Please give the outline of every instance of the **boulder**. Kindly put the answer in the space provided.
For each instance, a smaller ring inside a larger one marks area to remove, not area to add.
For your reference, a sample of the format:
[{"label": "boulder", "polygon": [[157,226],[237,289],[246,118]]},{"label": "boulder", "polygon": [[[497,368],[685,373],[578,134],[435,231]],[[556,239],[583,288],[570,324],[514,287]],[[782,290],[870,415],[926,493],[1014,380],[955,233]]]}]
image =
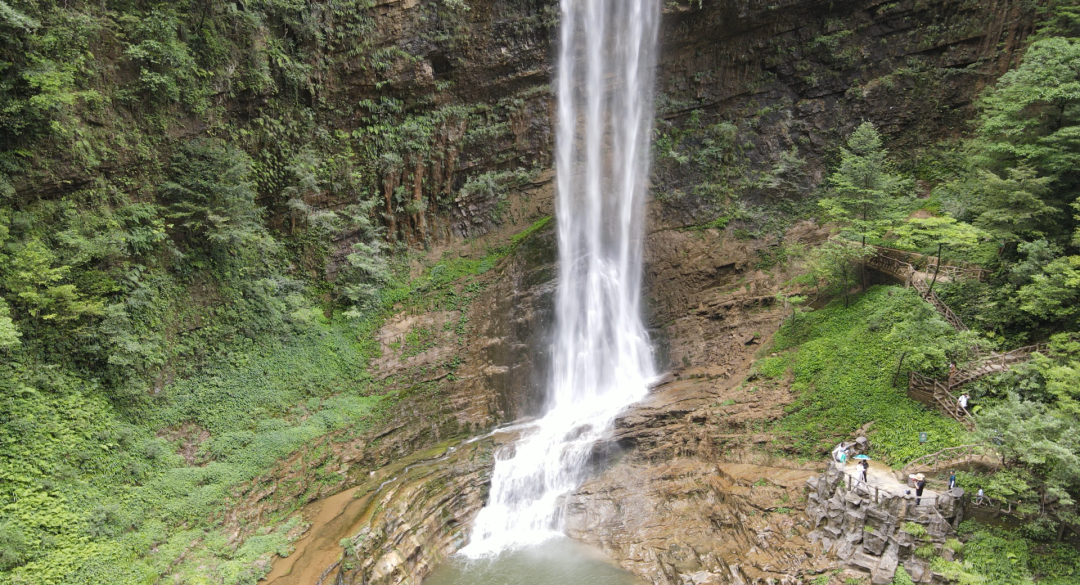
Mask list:
[{"label": "boulder", "polygon": [[848,561],[851,566],[867,572],[872,572],[877,566],[880,560],[879,556],[868,554],[864,552],[856,552]]},{"label": "boulder", "polygon": [[880,556],[884,553],[888,540],[886,536],[880,532],[874,531],[869,532],[865,532],[863,539],[863,548],[868,553],[876,556]]},{"label": "boulder", "polygon": [[888,585],[892,582],[899,560],[893,547],[890,547],[882,557],[878,565],[871,573],[871,581],[872,585]]},{"label": "boulder", "polygon": [[916,558],[912,558],[902,563],[905,569],[911,577],[913,581],[917,583],[922,582],[930,582],[932,575],[928,561]]}]

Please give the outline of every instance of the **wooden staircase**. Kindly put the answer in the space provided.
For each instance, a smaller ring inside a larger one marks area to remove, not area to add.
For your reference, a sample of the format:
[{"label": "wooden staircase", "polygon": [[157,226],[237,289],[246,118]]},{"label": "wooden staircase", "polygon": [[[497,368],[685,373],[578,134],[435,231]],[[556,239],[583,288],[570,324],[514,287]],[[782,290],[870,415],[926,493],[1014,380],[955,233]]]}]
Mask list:
[{"label": "wooden staircase", "polygon": [[918,458],[907,464],[898,474],[901,481],[905,481],[911,473],[932,473],[955,468],[967,463],[980,463],[986,465],[996,465],[1000,462],[997,453],[985,445],[981,444],[972,444],[944,449],[938,452]]},{"label": "wooden staircase", "polygon": [[1047,344],[1043,343],[1020,348],[1004,353],[993,353],[974,362],[957,371],[951,380],[950,388],[954,389],[984,376],[1005,371],[1009,369],[1011,365],[1028,361],[1034,353],[1046,353],[1048,348]]},{"label": "wooden staircase", "polygon": [[913,371],[909,373],[908,397],[913,399],[938,408],[942,413],[955,419],[971,432],[975,429],[975,422],[970,412],[959,405],[956,397],[951,394],[948,384],[934,378]]},{"label": "wooden staircase", "polygon": [[969,329],[953,311],[939,299],[937,295],[930,289],[930,285],[917,273],[913,273],[910,280],[912,285],[919,293],[922,298],[933,306],[953,327],[959,331],[968,331]]},{"label": "wooden staircase", "polygon": [[[988,375],[1007,371],[1013,364],[1027,362],[1033,353],[1046,351],[1046,344],[1038,344],[1003,353],[994,353],[981,357],[954,373],[947,382],[943,382],[912,371],[909,376],[908,396],[938,408],[944,413],[959,421],[970,430],[974,430],[974,421],[970,413],[959,405],[952,391],[968,383]],[[980,267],[938,264],[936,259],[919,254],[871,245],[876,253],[865,261],[867,266],[900,279],[908,286],[915,288],[923,299],[930,304],[958,331],[970,330],[962,321],[932,290],[924,275],[932,270],[937,272],[937,279],[943,281],[973,278],[981,280],[986,273]],[[915,263],[926,266],[927,272],[918,272]]]},{"label": "wooden staircase", "polygon": [[[913,264],[897,257],[900,254],[906,254],[905,258],[913,256],[923,257],[922,255],[908,253],[872,245],[876,253],[866,261],[866,265],[904,281],[906,287],[914,287],[925,301],[929,303],[954,327],[960,331],[967,331],[968,327],[963,322],[949,307],[942,302],[932,290],[931,286]],[[939,269],[938,279],[942,281],[955,280],[965,278],[982,278],[983,272],[979,269],[947,265],[936,266],[936,261],[929,265]]]}]

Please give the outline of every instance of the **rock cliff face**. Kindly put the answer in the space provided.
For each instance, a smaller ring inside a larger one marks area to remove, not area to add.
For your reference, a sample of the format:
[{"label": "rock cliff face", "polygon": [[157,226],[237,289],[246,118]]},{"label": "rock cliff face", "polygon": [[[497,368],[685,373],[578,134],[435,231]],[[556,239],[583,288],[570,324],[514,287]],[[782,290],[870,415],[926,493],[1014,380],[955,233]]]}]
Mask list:
[{"label": "rock cliff face", "polygon": [[[840,3],[805,0],[682,0],[664,3],[660,61],[657,70],[657,105],[661,132],[684,132],[688,150],[698,153],[705,138],[712,138],[715,158],[691,158],[689,165],[658,153],[653,182],[655,194],[663,201],[655,217],[664,225],[696,224],[731,196],[758,204],[795,199],[822,180],[825,163],[843,138],[862,120],[874,121],[891,139],[890,145],[915,157],[926,144],[961,133],[976,93],[1017,59],[1020,45],[1031,25],[1033,7],[1016,0],[977,3],[959,0],[864,0]],[[373,7],[370,51],[382,60],[375,64],[348,60],[326,80],[323,98],[330,104],[370,104],[364,107],[324,108],[319,123],[344,132],[363,131],[374,122],[414,129],[417,135],[382,153],[373,186],[384,198],[379,210],[389,230],[411,241],[433,245],[486,234],[506,224],[501,212],[508,194],[521,186],[506,173],[538,172],[551,167],[554,126],[551,87],[559,11],[555,0],[470,0],[465,11],[417,0],[381,0]],[[306,203],[319,210],[349,203],[347,194],[317,193]],[[398,102],[397,113],[386,113],[372,105],[390,97]],[[491,189],[467,185],[482,175],[492,179]],[[342,258],[352,241],[346,234],[339,242]]]},{"label": "rock cliff face", "polygon": [[[977,91],[1012,62],[1031,21],[1030,8],[1015,0],[979,4],[960,0],[827,2],[788,0],[776,2],[695,0],[665,3],[658,83],[659,132],[676,145],[656,155],[646,268],[650,323],[662,362],[673,378],[619,420],[609,442],[597,448],[597,476],[566,500],[568,529],[573,537],[601,547],[627,569],[655,583],[792,583],[835,566],[816,542],[853,508],[872,531],[860,542],[826,537],[880,558],[872,571],[878,581],[890,564],[905,563],[922,578],[928,573],[910,553],[912,542],[896,531],[900,510],[866,511],[864,500],[834,504],[836,482],[812,481],[807,519],[800,493],[813,471],[759,458],[754,449],[762,423],[779,418],[794,396],[784,387],[765,387],[745,378],[754,352],[782,319],[782,308],[772,306],[778,277],[756,269],[768,247],[782,240],[813,243],[826,235],[809,223],[773,230],[766,213],[707,226],[735,197],[767,209],[784,209],[821,180],[829,156],[854,123],[873,120],[898,144],[915,153],[919,144],[957,134]],[[467,245],[460,238],[508,233],[551,211],[550,184],[539,178],[531,204],[512,195],[463,188],[470,176],[529,165],[542,170],[551,163],[552,119],[550,90],[556,5],[552,0],[473,0],[453,29],[454,42],[430,40],[430,2],[391,0],[376,3],[377,46],[403,48],[423,59],[393,63],[390,74],[355,71],[341,77],[334,91],[371,97],[387,90],[413,105],[422,94],[435,105],[486,104],[499,131],[487,138],[461,119],[441,117],[431,143],[439,155],[384,170],[379,179],[388,206],[384,215],[392,231],[455,254]],[[334,452],[347,479],[316,490],[297,488],[281,497],[311,499],[363,484],[370,473],[416,450],[539,410],[546,369],[545,336],[550,326],[554,271],[553,236],[543,231],[483,280],[485,287],[468,308],[399,314],[379,333],[384,351],[378,374],[392,388],[430,388],[430,393],[405,400],[392,426],[347,442]],[[370,492],[384,508],[355,525],[332,573],[334,583],[417,584],[434,562],[461,544],[462,528],[481,505],[491,462],[489,450],[448,472],[434,469],[389,492]],[[418,326],[445,332],[465,315],[472,324],[470,335],[439,334],[423,352],[405,355],[400,341]],[[407,219],[392,209],[391,195],[403,187],[417,199],[453,198]],[[264,487],[257,480],[242,500],[251,503]],[[706,138],[720,144],[720,152],[701,154]],[[252,504],[241,510],[273,511],[273,505]],[[742,228],[758,238],[734,237]]]}]

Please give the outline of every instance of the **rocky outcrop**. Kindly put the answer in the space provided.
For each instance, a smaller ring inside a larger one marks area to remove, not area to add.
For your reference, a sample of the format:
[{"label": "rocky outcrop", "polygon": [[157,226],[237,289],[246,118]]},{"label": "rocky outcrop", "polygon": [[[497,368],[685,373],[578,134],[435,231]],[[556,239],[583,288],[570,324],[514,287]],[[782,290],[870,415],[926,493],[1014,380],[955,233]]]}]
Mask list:
[{"label": "rocky outcrop", "polygon": [[298,541],[295,553],[277,562],[266,580],[273,585],[369,584],[380,585],[412,584],[462,544],[469,519],[484,505],[490,476],[493,440],[486,437],[476,441],[443,445],[402,459],[373,472],[362,484],[343,493],[311,505],[303,513],[311,522],[308,535]]},{"label": "rocky outcrop", "polygon": [[489,439],[478,443],[465,444],[445,459],[404,471],[401,476],[381,486],[368,497],[366,510],[357,520],[358,531],[348,536],[339,565],[327,574],[321,582],[339,585],[416,585],[433,567],[466,543],[468,524],[486,501],[490,478],[493,445]]},{"label": "rocky outcrop", "polygon": [[[624,568],[653,584],[678,585],[693,583],[736,584],[799,583],[803,575],[820,573],[833,564],[802,536],[810,530],[798,503],[804,482],[816,472],[779,461],[736,462],[741,453],[721,423],[725,412],[738,412],[757,421],[769,417],[773,407],[782,412],[782,406],[757,404],[725,376],[703,374],[691,367],[676,379],[658,387],[616,420],[609,444],[598,446],[598,475],[566,499],[565,511],[567,534],[603,550]],[[742,434],[735,442],[756,440],[749,434]],[[752,352],[744,346],[742,355]]]},{"label": "rocky outcrop", "polygon": [[929,559],[941,553],[946,539],[952,535],[963,516],[962,491],[941,493],[934,501],[918,506],[912,494],[894,494],[869,487],[864,483],[855,481],[830,464],[825,474],[807,480],[808,494],[806,512],[815,528],[807,537],[851,569],[869,574],[873,585],[886,585],[892,582],[897,566],[903,566],[915,582],[932,582],[934,578]]},{"label": "rocky outcrop", "polygon": [[[759,503],[751,494],[755,487],[724,472],[722,465],[695,458],[674,458],[660,465],[625,464],[617,466],[600,479],[585,485],[569,499],[566,508],[566,529],[571,537],[599,547],[645,581],[659,585],[682,585],[688,583],[798,583],[797,575],[808,566],[805,541],[799,534],[799,517],[773,502]],[[772,497],[797,493],[797,482],[771,484]],[[763,468],[755,470],[765,476],[784,470]]]}]

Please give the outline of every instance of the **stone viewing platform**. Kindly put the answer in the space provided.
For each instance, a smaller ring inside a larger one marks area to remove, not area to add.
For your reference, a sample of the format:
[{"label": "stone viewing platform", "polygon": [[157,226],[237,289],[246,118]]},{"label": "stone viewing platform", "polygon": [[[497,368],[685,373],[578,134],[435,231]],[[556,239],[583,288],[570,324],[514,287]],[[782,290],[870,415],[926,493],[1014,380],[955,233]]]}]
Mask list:
[{"label": "stone viewing platform", "polygon": [[872,463],[865,483],[859,480],[856,465],[843,466],[831,461],[824,474],[807,480],[808,496],[806,512],[814,528],[807,537],[852,570],[869,574],[873,585],[886,585],[890,583],[898,566],[903,566],[916,583],[934,583],[935,576],[930,567],[930,559],[937,555],[950,559],[953,553],[944,543],[953,536],[963,516],[962,489],[956,489],[941,493],[925,489],[920,504],[916,505],[915,490],[896,479],[891,469],[879,463]]}]

